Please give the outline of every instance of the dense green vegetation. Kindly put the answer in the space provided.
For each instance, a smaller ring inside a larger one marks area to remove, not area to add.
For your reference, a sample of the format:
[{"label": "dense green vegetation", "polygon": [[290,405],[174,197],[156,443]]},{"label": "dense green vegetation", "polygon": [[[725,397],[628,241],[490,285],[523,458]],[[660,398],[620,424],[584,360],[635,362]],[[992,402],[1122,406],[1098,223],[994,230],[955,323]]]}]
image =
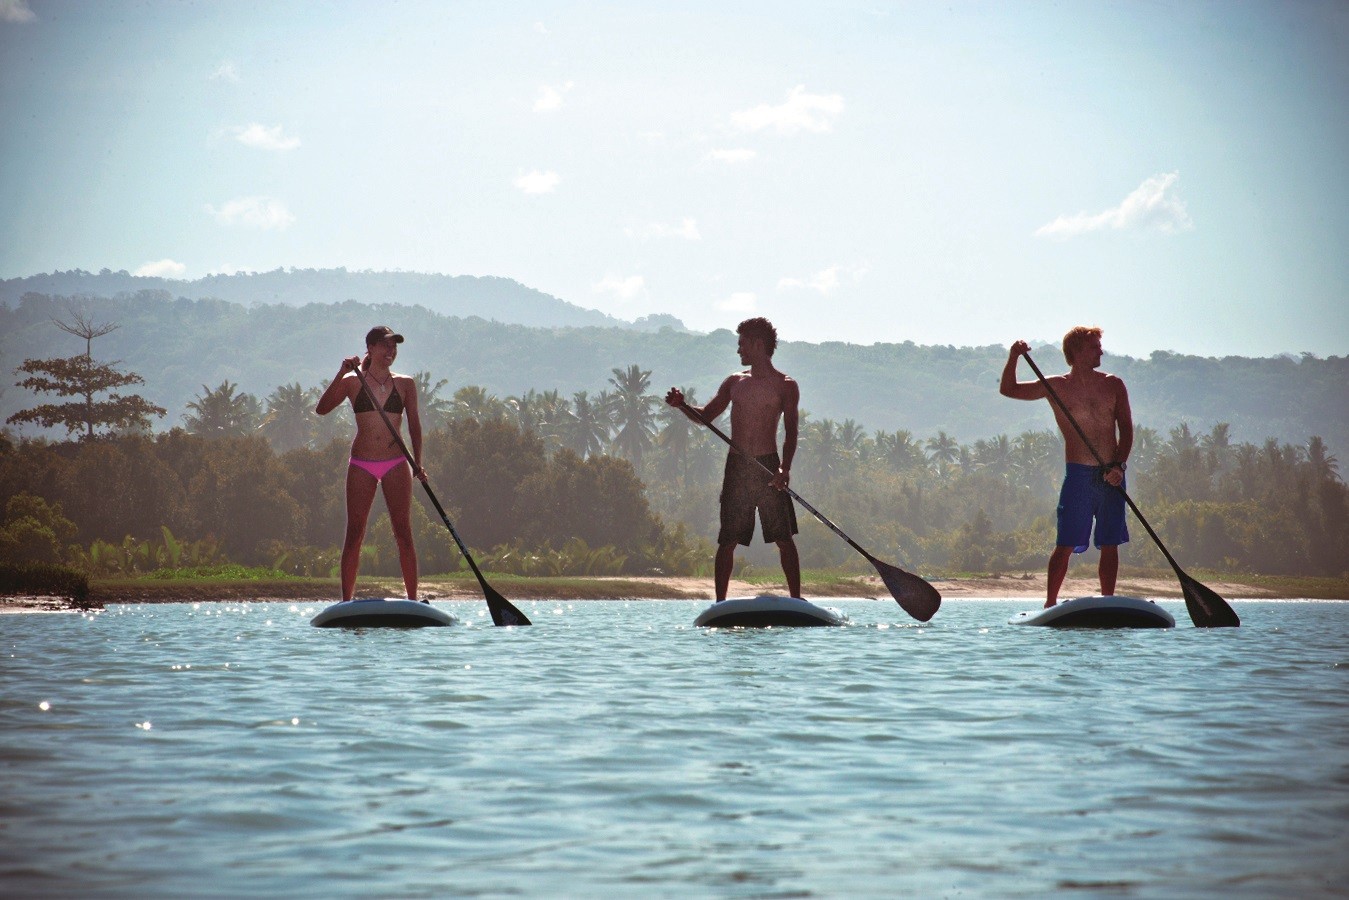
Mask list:
[{"label": "dense green vegetation", "polygon": [[4,561],[0,563],[0,596],[11,596],[22,595],[67,597],[78,606],[87,605],[89,596],[89,579],[87,574],[71,567],[39,562],[35,563]]},{"label": "dense green vegetation", "polygon": [[[333,432],[351,427],[340,414],[321,419],[312,414],[313,394],[295,385],[275,389],[264,402],[226,384],[200,391],[188,429],[64,443],[28,440],[0,445],[0,497],[8,498],[0,535],[0,559],[70,563],[93,575],[145,573],[233,563],[322,578],[333,574],[343,518],[342,479],[348,448]],[[525,576],[705,573],[711,554],[724,445],[658,400],[645,369],[614,368],[604,390],[565,397],[554,391],[501,398],[476,385],[444,395],[445,384],[419,375],[427,424],[425,464],[451,516],[486,568]],[[795,488],[878,555],[929,575],[1040,570],[1050,545],[1063,450],[1057,433],[1040,430],[961,443],[943,431],[924,437],[805,415],[794,477]],[[1318,436],[1301,443],[1233,443],[1224,424],[1198,434],[1183,422],[1165,434],[1140,426],[1129,473],[1130,491],[1183,564],[1236,573],[1338,577],[1349,568],[1349,493],[1338,475],[1338,463]],[[866,563],[812,518],[802,513],[801,559],[808,568],[866,572]],[[428,574],[458,571],[462,563],[438,520],[419,505],[413,513],[422,567]],[[396,551],[379,503],[363,569],[369,574],[396,574]],[[1128,565],[1163,568],[1165,561],[1137,527],[1126,557]],[[747,555],[746,575],[777,562],[760,546]]]},{"label": "dense green vegetation", "polygon": [[[47,422],[82,438],[72,443],[5,432],[0,439],[0,560],[68,564],[96,578],[157,572],[164,578],[219,578],[233,565],[326,579],[334,572],[343,518],[342,477],[351,427],[348,415],[314,416],[316,397],[371,323],[389,321],[409,336],[398,369],[415,373],[427,435],[424,462],[458,529],[490,570],[524,577],[703,572],[710,562],[724,445],[659,402],[665,387],[679,383],[690,398],[712,391],[734,364],[734,334],[605,327],[544,328],[447,316],[416,305],[310,302],[322,296],[367,296],[384,288],[415,298],[450,291],[464,310],[504,292],[534,310],[562,302],[498,280],[327,271],[232,277],[219,283],[253,305],[146,290],[110,298],[25,293],[15,305],[0,304],[0,366],[26,377],[0,395],[0,409],[21,424]],[[1006,401],[995,390],[1006,349],[783,343],[776,360],[803,385],[803,429],[793,486],[879,556],[928,574],[1040,570],[1049,547],[1063,452],[1047,404]],[[1129,472],[1131,494],[1185,565],[1272,576],[1343,576],[1349,566],[1349,503],[1331,447],[1349,442],[1349,358],[1203,359],[1159,352],[1143,361],[1111,356],[1106,366],[1127,379],[1140,428]],[[816,570],[866,571],[866,563],[808,515],[801,515],[803,564]],[[438,519],[418,505],[413,516],[424,573],[453,573],[462,563]],[[396,552],[379,504],[362,570],[369,575],[396,575]],[[33,283],[55,290],[136,281],[123,273],[57,273]],[[1125,565],[1161,567],[1165,560],[1137,528]],[[743,576],[777,569],[773,554],[760,546],[744,556]],[[139,391],[100,413],[97,400],[131,384]],[[174,428],[154,434],[148,413],[163,410]],[[35,390],[76,398],[45,410]]]},{"label": "dense green vegetation", "polygon": [[[6,442],[0,455],[0,496],[8,498],[0,533],[0,560],[66,562],[96,577],[167,571],[171,576],[229,563],[276,568],[277,572],[328,577],[335,568],[344,514],[342,488],[348,450],[342,441],[277,453],[263,436],[201,436],[178,429],[162,435],[130,435],[75,443]],[[483,551],[483,563],[495,570],[534,574],[600,574],[695,570],[709,553],[677,528],[667,529],[651,512],[630,463],[604,454],[585,460],[567,451],[546,454],[542,439],[501,420],[458,419],[428,435],[423,459],[464,539]],[[462,563],[442,524],[419,503],[413,510],[421,567],[428,573],[455,572]],[[368,574],[396,574],[398,559],[381,501],[366,544],[363,568]]]}]

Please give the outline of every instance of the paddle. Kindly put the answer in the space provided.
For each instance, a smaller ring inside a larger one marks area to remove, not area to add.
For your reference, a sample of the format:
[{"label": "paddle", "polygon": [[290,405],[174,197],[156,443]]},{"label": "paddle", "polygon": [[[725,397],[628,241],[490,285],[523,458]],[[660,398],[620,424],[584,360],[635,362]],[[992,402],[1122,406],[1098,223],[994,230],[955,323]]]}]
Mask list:
[{"label": "paddle", "polygon": [[[930,583],[918,576],[878,560],[854,541],[837,526],[788,486],[786,492],[872,564],[897,603],[915,619],[925,622],[931,619],[940,606],[941,595]],[[753,461],[772,477],[777,474],[757,459],[744,451],[716,426],[705,419],[682,401],[679,406],[729,445],[733,450]]]},{"label": "paddle", "polygon": [[[1122,486],[1116,486],[1131,510],[1152,538],[1170,564],[1179,580],[1188,612],[1195,627],[1237,627],[1240,623],[1238,616],[1228,603],[1214,591],[1196,580],[1183,571]],[[1026,360],[1043,386],[1071,424],[1098,463],[1104,468],[1107,464],[1089,440],[1081,427],[1028,353],[1022,353]]]},{"label": "paddle", "polygon": [[[427,481],[419,479],[428,496],[480,584],[484,594],[494,625],[498,626],[515,625],[531,625],[530,620],[488,584]],[[417,466],[399,432],[375,397],[358,366],[354,371],[373,408],[378,411],[402,453],[415,473]]]}]

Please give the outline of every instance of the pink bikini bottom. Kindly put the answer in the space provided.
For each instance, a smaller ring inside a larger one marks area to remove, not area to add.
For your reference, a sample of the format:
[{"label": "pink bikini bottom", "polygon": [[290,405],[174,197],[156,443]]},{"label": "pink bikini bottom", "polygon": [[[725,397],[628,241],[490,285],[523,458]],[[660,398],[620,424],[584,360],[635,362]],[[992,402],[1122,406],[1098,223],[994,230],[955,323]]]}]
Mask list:
[{"label": "pink bikini bottom", "polygon": [[350,457],[349,464],[365,471],[375,478],[378,483],[392,470],[406,461],[404,457],[400,456],[395,458],[382,460],[368,460]]}]

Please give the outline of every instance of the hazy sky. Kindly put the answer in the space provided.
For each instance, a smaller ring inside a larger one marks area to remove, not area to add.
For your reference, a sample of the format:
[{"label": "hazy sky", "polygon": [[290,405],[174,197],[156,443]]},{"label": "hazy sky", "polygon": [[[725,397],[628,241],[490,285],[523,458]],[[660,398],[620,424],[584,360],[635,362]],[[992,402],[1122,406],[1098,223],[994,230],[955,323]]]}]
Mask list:
[{"label": "hazy sky", "polygon": [[667,311],[700,331],[767,314],[788,340],[978,345],[1054,338],[1076,323],[1103,325],[1107,350],[1138,356],[1160,349],[1207,355],[1349,354],[1349,2],[725,2],[59,2],[0,0],[0,277],[103,267],[192,279],[216,272],[335,266],[501,276],[627,319]]}]

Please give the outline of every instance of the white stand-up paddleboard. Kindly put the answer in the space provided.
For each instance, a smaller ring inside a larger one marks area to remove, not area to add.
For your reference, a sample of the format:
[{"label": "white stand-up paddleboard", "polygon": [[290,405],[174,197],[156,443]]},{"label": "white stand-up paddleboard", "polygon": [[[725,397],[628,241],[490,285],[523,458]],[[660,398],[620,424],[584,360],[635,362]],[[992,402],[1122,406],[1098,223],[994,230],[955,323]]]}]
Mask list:
[{"label": "white stand-up paddleboard", "polygon": [[454,618],[445,611],[427,603],[399,598],[357,599],[335,603],[315,615],[310,624],[316,627],[367,628],[408,628],[446,626],[454,624]]},{"label": "white stand-up paddleboard", "polygon": [[694,625],[702,627],[802,627],[843,625],[847,620],[840,612],[820,607],[802,599],[782,596],[762,595],[752,598],[734,598],[715,603],[703,611],[695,620]]},{"label": "white stand-up paddleboard", "polygon": [[1019,613],[1009,620],[1009,624],[1071,628],[1171,628],[1175,626],[1175,620],[1171,613],[1152,601],[1140,598],[1124,596],[1089,596],[1062,601],[1052,607]]}]

